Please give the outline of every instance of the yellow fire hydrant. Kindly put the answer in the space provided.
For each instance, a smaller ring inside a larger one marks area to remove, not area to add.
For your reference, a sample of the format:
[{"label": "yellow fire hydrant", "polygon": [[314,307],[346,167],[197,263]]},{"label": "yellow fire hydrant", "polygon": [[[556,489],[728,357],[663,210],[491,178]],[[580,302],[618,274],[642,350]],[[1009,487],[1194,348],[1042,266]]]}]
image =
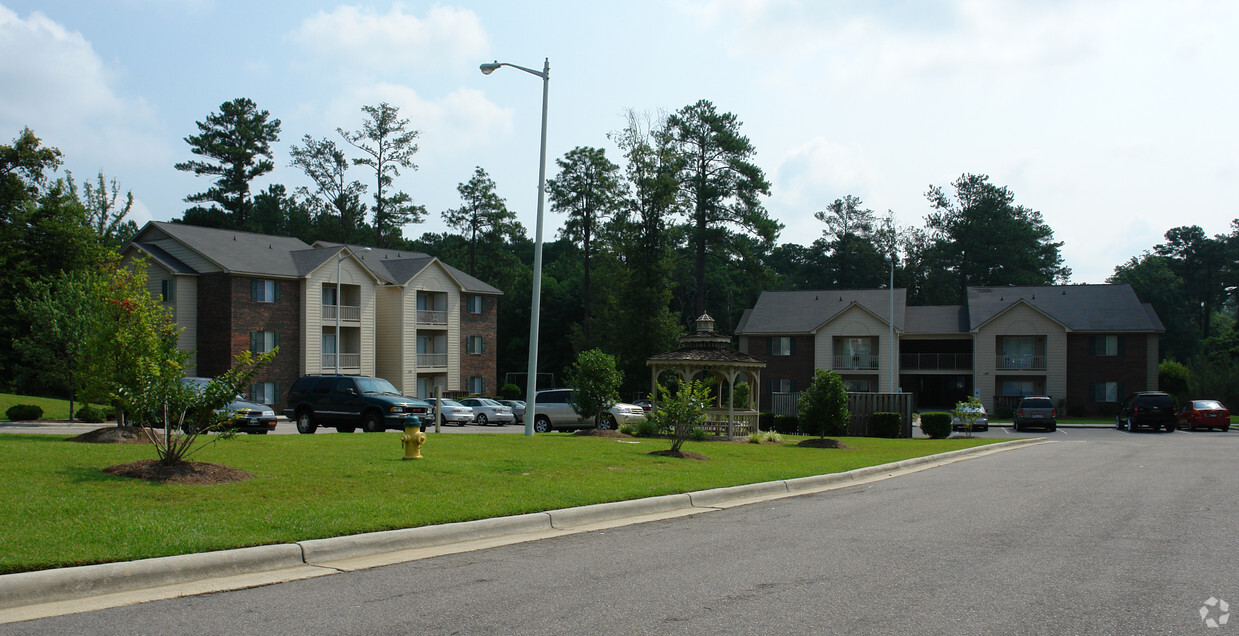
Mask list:
[{"label": "yellow fire hydrant", "polygon": [[405,427],[405,433],[400,437],[401,443],[404,445],[405,453],[402,460],[417,459],[421,459],[420,449],[426,441],[427,437],[421,430],[420,427]]}]

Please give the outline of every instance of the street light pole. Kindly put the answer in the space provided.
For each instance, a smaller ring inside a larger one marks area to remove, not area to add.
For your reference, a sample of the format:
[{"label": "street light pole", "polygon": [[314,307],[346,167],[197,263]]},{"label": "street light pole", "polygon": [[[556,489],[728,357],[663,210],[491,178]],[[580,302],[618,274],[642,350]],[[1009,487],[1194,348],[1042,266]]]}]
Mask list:
[{"label": "street light pole", "polygon": [[341,320],[342,298],[341,262],[350,254],[360,254],[371,251],[372,248],[366,247],[360,249],[355,252],[351,252],[347,246],[343,246],[341,252],[337,257],[337,263],[335,299],[335,375],[340,375],[340,361],[342,354]]},{"label": "street light pole", "polygon": [[540,293],[541,283],[545,186],[548,99],[549,87],[549,58],[545,58],[543,70],[539,72],[532,69],[512,64],[495,62],[481,64],[479,68],[484,75],[488,75],[504,65],[521,70],[541,78],[543,83],[540,154],[538,192],[532,287],[528,367],[526,391],[525,435],[532,436],[534,423],[536,418],[535,405],[540,309]]}]

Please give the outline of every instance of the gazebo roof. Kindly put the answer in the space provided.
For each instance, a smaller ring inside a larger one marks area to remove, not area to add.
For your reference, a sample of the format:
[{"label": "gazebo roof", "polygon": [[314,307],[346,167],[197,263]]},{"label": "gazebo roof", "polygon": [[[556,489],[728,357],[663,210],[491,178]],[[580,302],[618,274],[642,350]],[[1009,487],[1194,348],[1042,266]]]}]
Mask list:
[{"label": "gazebo roof", "polygon": [[708,314],[704,314],[696,320],[696,331],[680,337],[681,347],[673,351],[654,355],[647,358],[647,366],[680,366],[687,364],[703,366],[753,367],[764,368],[767,363],[755,357],[731,348],[731,336],[714,330],[714,321]]}]

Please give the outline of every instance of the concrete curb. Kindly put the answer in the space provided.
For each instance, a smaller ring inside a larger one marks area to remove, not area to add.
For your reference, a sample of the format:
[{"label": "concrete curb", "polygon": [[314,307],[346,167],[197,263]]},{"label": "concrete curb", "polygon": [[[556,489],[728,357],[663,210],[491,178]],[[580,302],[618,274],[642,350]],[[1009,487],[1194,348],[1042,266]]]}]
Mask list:
[{"label": "concrete curb", "polygon": [[638,517],[703,512],[765,500],[818,492],[881,475],[888,476],[1027,445],[1046,442],[1045,438],[1027,438],[980,446],[839,473],[759,483],[505,517],[248,548],[2,575],[0,575],[0,610],[166,586],[223,577],[290,570],[308,567],[330,567],[329,563],[450,544],[459,544],[519,534],[548,533]]},{"label": "concrete curb", "polygon": [[294,544],[281,544],[192,554],[11,574],[0,576],[0,609],[155,587],[187,581],[299,567],[304,565],[300,546]]}]

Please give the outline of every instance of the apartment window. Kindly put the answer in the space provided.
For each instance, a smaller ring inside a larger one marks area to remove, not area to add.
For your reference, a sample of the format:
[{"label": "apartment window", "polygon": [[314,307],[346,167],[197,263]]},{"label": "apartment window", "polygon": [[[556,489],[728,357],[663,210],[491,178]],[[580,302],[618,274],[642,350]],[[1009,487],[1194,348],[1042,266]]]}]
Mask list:
[{"label": "apartment window", "polygon": [[466,352],[469,354],[480,354],[485,353],[485,339],[481,336],[468,336],[466,339]]},{"label": "apartment window", "polygon": [[1117,356],[1122,355],[1122,338],[1118,335],[1103,335],[1090,337],[1090,353],[1095,356]]},{"label": "apartment window", "polygon": [[174,280],[161,280],[160,302],[170,302],[174,300]]},{"label": "apartment window", "polygon": [[484,297],[479,295],[470,295],[466,297],[467,312],[471,314],[481,314],[484,310]]},{"label": "apartment window", "polygon": [[479,376],[468,377],[466,384],[467,384],[466,388],[469,393],[476,395],[484,394],[485,390],[485,381],[483,377]]},{"label": "apartment window", "polygon": [[793,339],[790,337],[770,337],[768,340],[768,354],[774,356],[788,356],[793,354]]},{"label": "apartment window", "polygon": [[250,396],[251,401],[262,404],[277,404],[280,400],[280,395],[279,384],[274,382],[263,382],[250,385]]},{"label": "apartment window", "polygon": [[257,302],[272,303],[279,301],[280,289],[279,281],[262,279],[253,279],[251,285],[251,299]]},{"label": "apartment window", "polygon": [[873,382],[869,379],[845,379],[844,382],[845,390],[849,392],[873,392]]},{"label": "apartment window", "polygon": [[255,331],[250,333],[250,351],[254,353],[266,353],[274,349],[279,346],[279,333],[271,331]]},{"label": "apartment window", "polygon": [[1118,403],[1122,394],[1121,385],[1117,382],[1095,382],[1090,384],[1090,392],[1093,402],[1101,402]]},{"label": "apartment window", "polygon": [[771,381],[771,391],[779,393],[790,393],[795,391],[795,384],[793,379],[776,379]]}]

